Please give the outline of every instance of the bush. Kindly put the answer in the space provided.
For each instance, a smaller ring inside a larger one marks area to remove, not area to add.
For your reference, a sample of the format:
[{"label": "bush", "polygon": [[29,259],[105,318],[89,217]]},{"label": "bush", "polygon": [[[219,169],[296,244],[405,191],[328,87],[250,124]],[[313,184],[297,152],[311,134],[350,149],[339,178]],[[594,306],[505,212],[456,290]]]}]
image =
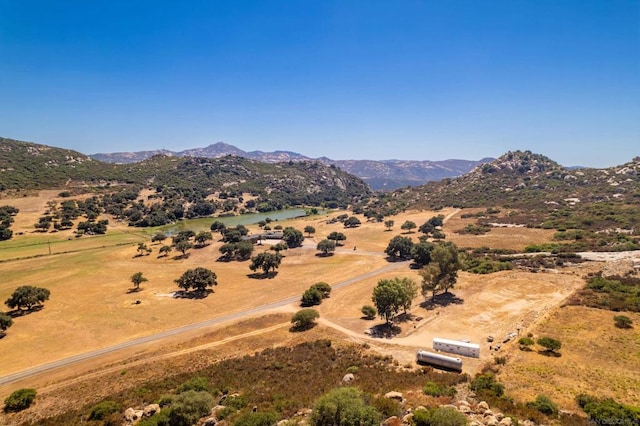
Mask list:
[{"label": "bush", "polygon": [[106,400],[101,402],[97,404],[92,408],[88,420],[103,420],[111,414],[121,411],[122,407],[119,403],[110,400]]},{"label": "bush", "polygon": [[533,408],[548,416],[557,415],[558,411],[558,405],[552,401],[549,397],[542,395],[538,395],[535,401],[527,403],[527,407]]},{"label": "bush", "polygon": [[632,328],[632,320],[628,317],[624,315],[616,315],[618,316],[614,316],[614,322],[616,327],[621,328]]},{"label": "bush", "polygon": [[496,381],[494,375],[490,373],[486,374],[482,374],[478,375],[471,381],[470,385],[470,389],[475,392],[480,393],[485,392],[491,396],[499,397],[504,394],[504,386]]},{"label": "bush", "polygon": [[590,395],[580,394],[575,398],[578,404],[595,424],[611,424],[612,419],[615,419],[617,425],[630,426],[640,424],[640,408],[621,404],[612,399],[606,399],[600,400]]},{"label": "bush", "polygon": [[291,323],[294,323],[293,329],[296,331],[303,331],[312,328],[315,324],[315,319],[319,318],[319,314],[316,310],[312,309],[302,309],[292,316]]},{"label": "bush", "polygon": [[35,389],[27,388],[23,388],[15,391],[6,398],[4,402],[5,403],[4,410],[6,412],[18,412],[23,410],[29,408],[35,399],[37,393]]},{"label": "bush", "polygon": [[213,398],[211,394],[203,391],[197,392],[193,390],[189,390],[176,396],[169,410],[169,419],[171,425],[184,425],[189,426],[195,424],[200,418],[209,414],[213,406]]},{"label": "bush", "polygon": [[207,378],[198,376],[193,378],[182,384],[177,388],[176,393],[180,394],[181,393],[191,390],[198,392],[203,391],[209,391],[209,384]]},{"label": "bush", "polygon": [[369,426],[379,426],[381,419],[381,415],[374,407],[366,404],[364,396],[358,389],[351,387],[340,387],[332,390],[318,399],[310,419],[311,425],[318,426],[350,425]]},{"label": "bush", "polygon": [[561,346],[561,342],[555,339],[548,337],[544,337],[537,339],[536,343],[541,346],[546,347],[547,351],[554,352],[562,347]]},{"label": "bush", "polygon": [[322,298],[328,298],[330,295],[332,289],[330,285],[325,282],[318,282],[314,284],[309,288],[318,290],[322,295]]},{"label": "bush", "polygon": [[323,297],[322,293],[317,289],[312,287],[306,290],[303,294],[301,300],[301,306],[309,306],[318,305],[322,302]]},{"label": "bush", "polygon": [[465,415],[459,412],[455,408],[447,407],[442,407],[428,410],[424,409],[415,410],[413,418],[415,426],[462,426],[467,425],[467,419]]},{"label": "bush", "polygon": [[276,413],[272,412],[250,412],[242,415],[234,422],[234,426],[271,426],[276,424],[278,417]]},{"label": "bush", "polygon": [[366,305],[361,308],[361,312],[365,317],[365,318],[370,320],[376,318],[377,312],[376,308],[370,305]]},{"label": "bush", "polygon": [[433,382],[427,382],[423,388],[423,394],[436,397],[445,396],[454,397],[458,391],[452,386],[447,386],[443,385]]}]

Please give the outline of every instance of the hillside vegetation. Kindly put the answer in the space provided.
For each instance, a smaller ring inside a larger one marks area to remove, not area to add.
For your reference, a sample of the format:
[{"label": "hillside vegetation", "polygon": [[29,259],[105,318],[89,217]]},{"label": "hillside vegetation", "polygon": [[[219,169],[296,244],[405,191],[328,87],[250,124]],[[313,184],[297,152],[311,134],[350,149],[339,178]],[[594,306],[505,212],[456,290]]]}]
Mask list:
[{"label": "hillside vegetation", "polygon": [[525,151],[509,152],[493,162],[479,166],[469,173],[461,177],[429,183],[423,186],[404,188],[378,198],[361,207],[367,216],[380,218],[410,209],[421,208],[438,209],[449,206],[467,209],[478,208],[490,208],[486,214],[478,214],[477,227],[470,227],[468,232],[487,233],[494,226],[523,226],[557,230],[554,241],[538,247],[531,247],[529,251],[584,251],[588,250],[615,251],[640,249],[637,237],[640,231],[640,156],[628,163],[607,169],[566,169],[545,156]]},{"label": "hillside vegetation", "polygon": [[[102,195],[92,203],[97,206],[97,213],[106,212],[137,225],[145,226],[160,225],[186,217],[209,216],[217,212],[232,214],[256,211],[271,211],[299,205],[342,208],[367,198],[372,193],[363,181],[335,167],[307,161],[270,164],[233,156],[218,158],[185,157],[179,158],[159,155],[135,164],[107,164],[73,151],[7,139],[0,139],[0,191],[11,192],[36,189],[66,188],[67,196],[80,193],[96,193]],[[135,203],[143,187],[153,191],[147,203]],[[243,194],[250,194],[252,199],[244,199]]]}]

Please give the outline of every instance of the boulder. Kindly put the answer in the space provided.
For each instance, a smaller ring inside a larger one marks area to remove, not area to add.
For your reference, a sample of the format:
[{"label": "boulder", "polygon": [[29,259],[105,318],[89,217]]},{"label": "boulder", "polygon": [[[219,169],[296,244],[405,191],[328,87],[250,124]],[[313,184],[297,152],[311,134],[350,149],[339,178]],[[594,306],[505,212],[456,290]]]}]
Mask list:
[{"label": "boulder", "polygon": [[509,417],[505,417],[499,422],[499,426],[513,426],[513,422],[511,418]]},{"label": "boulder", "polygon": [[469,414],[473,413],[473,410],[467,405],[461,405],[458,407],[458,411],[464,414]]},{"label": "boulder", "polygon": [[211,411],[211,416],[216,418],[217,420],[218,416],[218,413],[222,410],[226,408],[224,405],[217,405],[213,407]]},{"label": "boulder", "polygon": [[401,426],[402,424],[401,420],[396,416],[391,416],[382,422],[382,426]]},{"label": "boulder", "polygon": [[402,419],[402,423],[405,425],[407,425],[412,424],[413,418],[413,413],[407,413]]},{"label": "boulder", "polygon": [[469,424],[469,426],[483,426],[485,425],[481,422],[477,420],[472,420]]},{"label": "boulder", "polygon": [[483,416],[486,417],[490,416],[494,416],[494,414],[492,410],[488,409],[484,411]]},{"label": "boulder", "polygon": [[394,391],[389,391],[391,392],[386,393],[384,397],[388,399],[393,399],[398,401],[401,402],[403,401],[403,397],[402,393]]},{"label": "boulder", "polygon": [[161,410],[161,407],[157,404],[150,404],[146,406],[145,406],[143,410],[143,418],[147,418],[152,416]]},{"label": "boulder", "polygon": [[124,413],[125,421],[129,424],[134,424],[136,423],[141,419],[143,414],[143,410],[136,410],[132,408],[128,408]]},{"label": "boulder", "polygon": [[313,410],[309,408],[304,408],[297,411],[296,416],[305,417],[309,416],[312,414]]},{"label": "boulder", "polygon": [[469,402],[468,402],[465,400],[460,400],[456,402],[456,405],[461,406],[465,406],[469,407],[470,406]]},{"label": "boulder", "polygon": [[217,423],[217,419],[214,417],[212,416],[207,418],[203,421],[202,426],[215,426]]},{"label": "boulder", "polygon": [[497,426],[499,422],[493,415],[489,415],[491,416],[485,416],[483,420],[483,423],[487,426]]},{"label": "boulder", "polygon": [[351,373],[345,374],[342,379],[342,383],[348,384],[353,382],[355,379],[355,378],[354,374]]},{"label": "boulder", "polygon": [[476,405],[476,413],[483,413],[490,408],[487,402],[483,401],[482,401]]},{"label": "boulder", "polygon": [[499,412],[494,414],[496,415],[494,416],[499,420],[497,421],[502,421],[504,418],[505,417],[503,413]]}]

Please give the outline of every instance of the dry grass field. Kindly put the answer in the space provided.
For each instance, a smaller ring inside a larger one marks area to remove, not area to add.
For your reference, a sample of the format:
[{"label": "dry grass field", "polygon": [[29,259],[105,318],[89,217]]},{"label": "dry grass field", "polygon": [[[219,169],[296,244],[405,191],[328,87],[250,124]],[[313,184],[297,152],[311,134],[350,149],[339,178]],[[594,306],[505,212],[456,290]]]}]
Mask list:
[{"label": "dry grass field", "polygon": [[[331,297],[318,306],[322,323],[308,337],[318,333],[369,344],[375,350],[392,355],[402,364],[413,364],[416,348],[430,348],[432,337],[467,339],[481,344],[481,359],[464,359],[466,373],[475,373],[498,354],[511,357],[499,376],[513,395],[527,399],[542,391],[568,407],[574,407],[570,394],[579,390],[577,377],[591,377],[590,388],[610,390],[610,394],[624,402],[637,403],[637,392],[626,392],[639,383],[637,375],[622,379],[624,367],[638,370],[638,334],[624,341],[624,351],[607,346],[621,338],[619,330],[613,328],[610,312],[589,310],[585,315],[577,308],[557,308],[583,281],[581,276],[604,265],[600,262],[540,274],[506,271],[489,275],[460,274],[450,305],[429,307],[420,295],[413,304],[411,320],[399,323],[402,332],[390,339],[367,336],[363,331],[382,322],[361,319],[360,307],[371,302],[371,291],[380,278],[409,277],[419,282],[419,274],[406,263],[394,265],[395,271],[375,272],[390,265],[382,254],[391,237],[401,234],[400,225],[407,219],[419,225],[437,213],[448,217],[444,230],[449,240],[464,248],[485,246],[521,250],[527,245],[548,241],[554,231],[523,228],[496,228],[484,236],[459,235],[452,232],[476,220],[459,218],[460,210],[410,212],[396,216],[393,230],[360,217],[363,226],[345,230],[341,223],[328,224],[326,220],[342,212],[278,222],[301,230],[309,224],[317,231],[301,248],[284,251],[285,256],[276,276],[268,279],[250,278],[249,262],[218,262],[220,241],[190,252],[188,258],[158,257],[158,245],[150,245],[154,250],[149,256],[137,256],[137,242],[150,243],[151,230],[134,229],[112,221],[106,236],[74,238],[70,230],[49,235],[34,233],[32,226],[58,191],[43,191],[37,196],[1,201],[21,209],[13,228],[17,234],[12,241],[0,242],[0,300],[5,300],[17,286],[29,284],[51,289],[51,298],[42,310],[16,318],[6,337],[0,340],[0,377],[46,363],[182,326],[236,313],[301,294],[309,285],[322,281],[333,285],[352,279],[356,282],[333,291]],[[208,360],[245,353],[307,337],[287,331],[288,317],[299,307],[294,302],[265,319],[254,319],[240,327],[231,322],[177,336],[163,341],[121,351],[0,387],[0,399],[17,387],[40,386],[53,392],[48,404],[55,405],[61,388],[69,392],[87,392],[92,380],[99,374],[101,383],[114,383],[128,387],[158,373],[155,363],[173,371],[191,368],[187,361],[196,353]],[[519,328],[521,333],[550,334],[563,340],[562,358],[554,358],[518,351],[513,341],[504,345],[500,352],[489,351],[488,334],[500,339]],[[216,272],[219,286],[205,299],[178,299],[171,296],[177,288],[174,281],[186,270],[200,265]],[[348,238],[332,257],[319,257],[314,245],[333,231],[343,232]],[[140,270],[148,280],[139,292],[131,292],[130,276]],[[120,373],[126,363],[136,367],[136,376]],[[605,373],[607,363],[614,362],[623,368]],[[583,351],[575,348],[590,348],[599,335],[598,350]],[[84,399],[99,399],[100,391],[88,392]],[[545,380],[545,374],[567,378],[557,381]],[[418,233],[404,234],[417,240]]]},{"label": "dry grass field", "polygon": [[[612,398],[620,402],[640,407],[640,332],[637,325],[630,329],[619,329],[614,326],[613,316],[617,314],[609,311],[579,306],[567,306],[552,311],[550,315],[532,329],[534,336],[549,336],[562,341],[561,356],[557,358],[540,354],[537,350],[529,351],[521,351],[514,346],[509,353],[507,364],[501,368],[498,378],[507,385],[507,393],[521,400],[530,401],[540,394],[549,396],[564,408],[579,411],[574,399],[579,393],[597,395],[603,398]],[[640,324],[640,314],[625,313],[636,324]]]}]

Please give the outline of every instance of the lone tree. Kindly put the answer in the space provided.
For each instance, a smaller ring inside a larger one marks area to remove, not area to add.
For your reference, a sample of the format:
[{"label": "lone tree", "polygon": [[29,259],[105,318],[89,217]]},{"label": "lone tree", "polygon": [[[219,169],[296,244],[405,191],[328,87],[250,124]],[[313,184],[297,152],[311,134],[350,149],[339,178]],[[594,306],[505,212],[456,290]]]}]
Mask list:
[{"label": "lone tree", "polygon": [[318,282],[309,287],[316,289],[321,292],[323,300],[325,298],[329,298],[330,294],[332,290],[331,286],[328,283],[324,282]]},{"label": "lone tree", "polygon": [[304,239],[302,232],[292,227],[286,227],[283,231],[283,241],[287,244],[289,248],[293,248],[301,246]]},{"label": "lone tree", "polygon": [[406,237],[400,236],[396,236],[390,240],[389,244],[385,250],[385,253],[392,258],[397,259],[408,259],[411,255],[411,250],[414,244],[410,237]]},{"label": "lone tree", "polygon": [[339,242],[347,240],[345,239],[347,239],[346,235],[340,232],[332,231],[327,237],[327,239],[334,241],[335,241],[336,245],[343,245]]},{"label": "lone tree", "polygon": [[316,325],[315,320],[319,318],[319,314],[315,309],[306,308],[308,309],[303,309],[295,313],[291,319],[291,323],[294,324],[293,329],[296,331],[303,331],[311,328]]},{"label": "lone tree", "polygon": [[398,285],[391,280],[380,280],[377,285],[373,290],[373,296],[371,299],[376,307],[381,318],[383,318],[388,325],[392,318],[397,314],[400,309],[400,302],[401,298],[400,293],[402,291]]},{"label": "lone tree", "polygon": [[217,275],[210,270],[202,267],[198,267],[194,269],[190,269],[183,273],[182,276],[174,281],[178,286],[186,291],[193,289],[196,292],[202,293],[209,287],[211,288],[217,284]]},{"label": "lone tree", "polygon": [[412,246],[410,253],[411,253],[411,257],[417,265],[423,266],[429,264],[431,260],[431,252],[433,251],[434,245],[428,242],[420,242]]},{"label": "lone tree", "polygon": [[319,305],[322,301],[323,297],[321,292],[317,289],[312,287],[306,290],[303,294],[301,300],[301,306],[308,306]]},{"label": "lone tree", "polygon": [[139,256],[143,256],[145,253],[147,254],[151,253],[152,249],[149,248],[144,242],[140,242],[139,244],[138,242],[137,251]]},{"label": "lone tree", "polygon": [[321,252],[323,256],[327,256],[331,253],[329,252],[334,252],[336,249],[336,242],[328,239],[324,239],[317,244],[317,249]]},{"label": "lone tree", "polygon": [[357,227],[361,225],[361,221],[355,216],[352,216],[350,217],[344,221],[344,227],[347,228],[353,228]]},{"label": "lone tree", "polygon": [[0,312],[0,337],[5,335],[6,334],[6,330],[11,326],[12,326],[13,322],[12,318],[4,312]]},{"label": "lone tree", "polygon": [[413,231],[417,226],[415,223],[415,222],[407,220],[401,225],[401,229],[407,231],[408,233],[412,233]]},{"label": "lone tree", "polygon": [[194,238],[195,242],[196,242],[198,247],[203,247],[205,246],[207,241],[211,241],[213,239],[212,234],[211,232],[207,231],[200,231]]},{"label": "lone tree", "polygon": [[279,252],[273,253],[267,252],[259,253],[259,254],[251,259],[250,269],[253,271],[262,270],[265,276],[269,275],[270,271],[275,271],[280,265],[281,261],[283,257]]},{"label": "lone tree", "polygon": [[548,337],[542,337],[538,339],[537,339],[536,343],[541,346],[545,348],[549,352],[554,353],[561,348],[561,342],[555,339]]},{"label": "lone tree", "polygon": [[518,340],[518,342],[520,346],[520,350],[527,351],[531,351],[530,346],[534,345],[534,341],[532,338],[528,337],[523,337]]},{"label": "lone tree", "polygon": [[385,228],[388,228],[385,230],[390,231],[392,229],[395,223],[394,220],[386,220],[384,223]]},{"label": "lone tree", "polygon": [[431,252],[431,262],[423,268],[420,272],[422,279],[422,287],[423,295],[431,291],[433,300],[438,291],[443,291],[446,293],[454,286],[457,281],[457,273],[461,266],[461,262],[458,255],[458,248],[451,242],[437,244]]},{"label": "lone tree", "polygon": [[50,292],[48,289],[31,286],[21,286],[16,289],[11,296],[4,302],[9,308],[21,310],[24,308],[30,312],[36,306],[41,306],[50,296]]},{"label": "lone tree", "polygon": [[142,272],[137,272],[132,275],[130,279],[132,283],[134,286],[135,291],[139,291],[141,283],[146,282],[149,280],[145,277],[144,277]]},{"label": "lone tree", "polygon": [[152,244],[153,243],[157,242],[161,243],[168,238],[167,237],[164,233],[157,233],[159,234],[154,234],[151,239]]},{"label": "lone tree", "polygon": [[166,245],[162,245],[164,246],[160,247],[159,252],[161,255],[166,257],[171,252],[172,248],[173,247]]},{"label": "lone tree", "polygon": [[177,242],[175,246],[176,250],[177,250],[182,253],[182,257],[186,257],[187,251],[193,248],[194,247],[192,243],[191,243],[187,240],[182,240]]},{"label": "lone tree", "polygon": [[305,226],[304,231],[309,237],[316,232],[316,230],[313,226],[307,225],[309,226]]}]

